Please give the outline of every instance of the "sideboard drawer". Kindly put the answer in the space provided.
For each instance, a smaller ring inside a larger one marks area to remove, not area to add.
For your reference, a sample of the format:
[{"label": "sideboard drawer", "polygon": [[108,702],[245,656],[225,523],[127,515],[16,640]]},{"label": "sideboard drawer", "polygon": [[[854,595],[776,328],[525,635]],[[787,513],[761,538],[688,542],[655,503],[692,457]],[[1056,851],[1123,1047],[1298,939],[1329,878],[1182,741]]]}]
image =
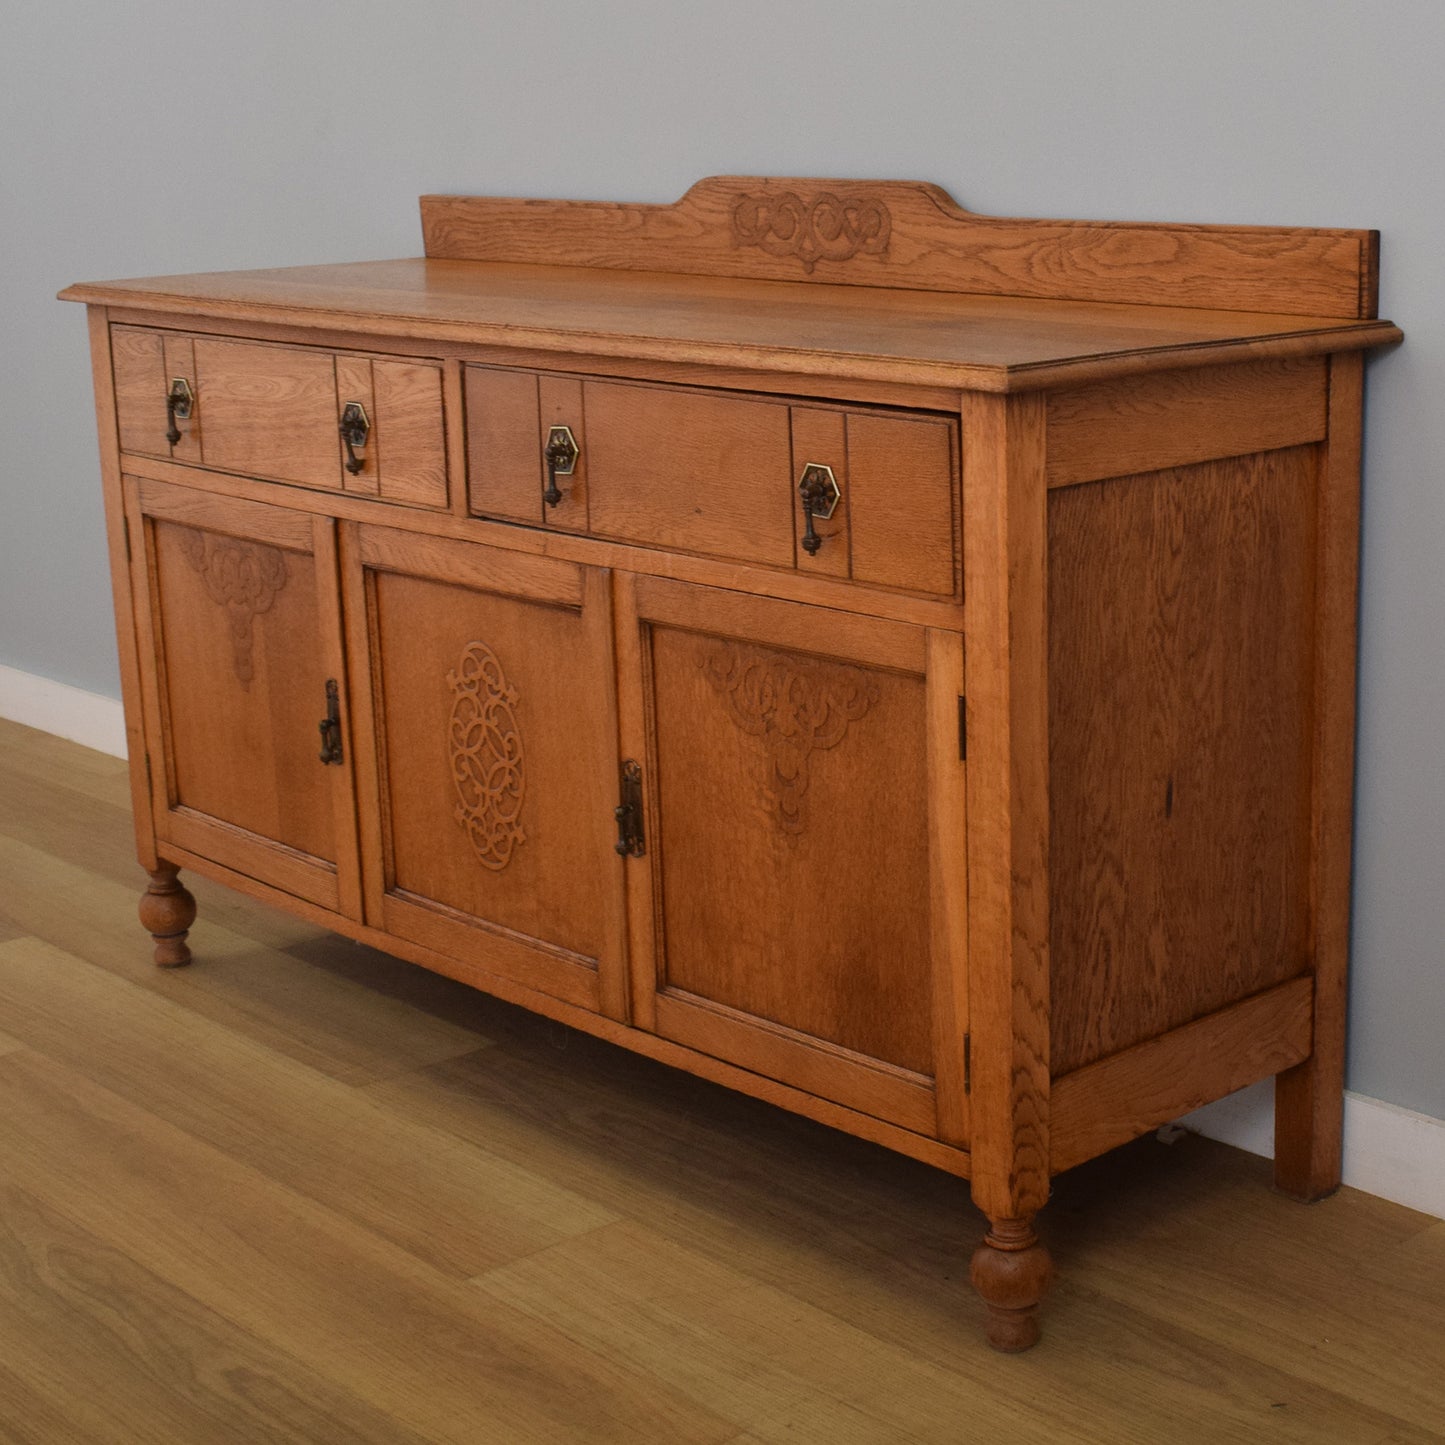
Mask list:
[{"label": "sideboard drawer", "polygon": [[[302,486],[366,495],[416,506],[445,507],[448,497],[441,365],[436,362],[118,326],[112,329],[116,398],[121,450]],[[348,452],[339,431],[343,412],[349,405],[364,425]],[[179,388],[181,407],[169,408],[167,398]]]},{"label": "sideboard drawer", "polygon": [[791,470],[789,407],[783,403],[654,386],[589,380],[584,385],[585,446],[589,461],[588,529],[596,536],[712,556],[725,556],[784,567],[793,565],[795,544],[789,479]]},{"label": "sideboard drawer", "polygon": [[[728,394],[694,388],[570,377],[470,364],[465,370],[470,510],[475,515],[589,534],[599,538],[797,570],[924,594],[951,596],[958,592],[958,425],[951,416]],[[560,427],[577,454],[555,478],[558,497],[548,504],[547,443]],[[818,477],[824,492],[810,531],[799,487],[806,473]]]}]

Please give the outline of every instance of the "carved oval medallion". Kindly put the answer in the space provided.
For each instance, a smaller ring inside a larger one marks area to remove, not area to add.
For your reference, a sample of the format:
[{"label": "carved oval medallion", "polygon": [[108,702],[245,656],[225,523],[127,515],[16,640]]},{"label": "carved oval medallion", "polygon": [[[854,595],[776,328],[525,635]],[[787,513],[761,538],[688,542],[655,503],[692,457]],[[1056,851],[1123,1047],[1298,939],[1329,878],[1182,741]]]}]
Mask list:
[{"label": "carved oval medallion", "polygon": [[824,192],[806,201],[791,191],[768,195],[741,195],[734,204],[731,215],[734,240],[739,245],[756,246],[771,256],[795,256],[810,274],[819,260],[846,261],[859,254],[886,256],[891,232],[891,215],[886,204],[871,196],[845,196]]},{"label": "carved oval medallion", "polygon": [[519,696],[508,680],[498,658],[486,644],[475,640],[466,647],[457,667],[446,676],[453,698],[448,737],[450,767],[458,801],[454,808],[454,818],[465,831],[480,862],[489,870],[500,871],[511,862],[516,847],[526,841],[520,818],[525,795],[524,749],[515,714]]}]

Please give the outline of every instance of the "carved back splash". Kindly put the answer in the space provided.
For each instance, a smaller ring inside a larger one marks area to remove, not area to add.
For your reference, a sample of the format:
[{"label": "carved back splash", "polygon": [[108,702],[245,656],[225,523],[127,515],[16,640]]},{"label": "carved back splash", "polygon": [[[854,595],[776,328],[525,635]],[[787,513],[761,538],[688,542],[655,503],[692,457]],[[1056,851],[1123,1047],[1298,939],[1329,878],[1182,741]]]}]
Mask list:
[{"label": "carved back splash", "polygon": [[444,196],[420,197],[426,256],[437,259],[510,262],[858,285],[1045,299],[1192,307],[1326,317],[1373,318],[1377,313],[1378,232],[1361,230],[1003,219],[967,212],[938,186],[922,182],[714,177],[700,181],[673,205]]}]

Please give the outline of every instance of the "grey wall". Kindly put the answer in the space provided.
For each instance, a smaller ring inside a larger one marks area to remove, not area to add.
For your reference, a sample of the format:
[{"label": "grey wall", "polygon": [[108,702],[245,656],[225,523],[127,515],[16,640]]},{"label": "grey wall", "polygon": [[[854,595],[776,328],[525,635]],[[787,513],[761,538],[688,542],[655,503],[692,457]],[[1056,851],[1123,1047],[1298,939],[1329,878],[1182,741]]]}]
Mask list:
[{"label": "grey wall", "polygon": [[413,254],[420,248],[414,197],[432,190],[667,201],[703,174],[730,172],[930,179],[974,209],[1001,214],[1376,227],[1383,231],[1382,312],[1406,327],[1407,345],[1369,365],[1351,1087],[1444,1118],[1445,1076],[1438,1039],[1445,1012],[1445,773],[1440,744],[1445,708],[1445,286],[1442,282],[1445,7],[1436,0],[1055,0],[721,0],[717,3],[488,3],[484,0],[248,0],[224,5],[153,0],[8,0],[0,51],[0,662],[112,695],[117,693],[82,314],[49,299],[70,280]]}]

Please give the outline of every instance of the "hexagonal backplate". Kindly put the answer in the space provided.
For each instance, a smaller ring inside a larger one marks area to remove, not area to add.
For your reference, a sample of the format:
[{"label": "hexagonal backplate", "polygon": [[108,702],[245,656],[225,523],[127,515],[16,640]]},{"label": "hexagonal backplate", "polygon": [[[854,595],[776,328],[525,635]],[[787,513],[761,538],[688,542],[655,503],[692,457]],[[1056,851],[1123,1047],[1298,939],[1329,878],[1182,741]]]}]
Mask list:
[{"label": "hexagonal backplate", "polygon": [[549,429],[545,453],[555,456],[554,473],[559,476],[572,475],[580,452],[570,428],[564,425],[555,425]]},{"label": "hexagonal backplate", "polygon": [[830,467],[824,464],[808,463],[804,467],[798,485],[799,494],[810,507],[813,517],[826,520],[832,517],[841,498],[841,490]]},{"label": "hexagonal backplate", "polygon": [[186,421],[192,416],[193,392],[187,379],[183,377],[170,378],[168,396],[171,410],[175,418]]}]

